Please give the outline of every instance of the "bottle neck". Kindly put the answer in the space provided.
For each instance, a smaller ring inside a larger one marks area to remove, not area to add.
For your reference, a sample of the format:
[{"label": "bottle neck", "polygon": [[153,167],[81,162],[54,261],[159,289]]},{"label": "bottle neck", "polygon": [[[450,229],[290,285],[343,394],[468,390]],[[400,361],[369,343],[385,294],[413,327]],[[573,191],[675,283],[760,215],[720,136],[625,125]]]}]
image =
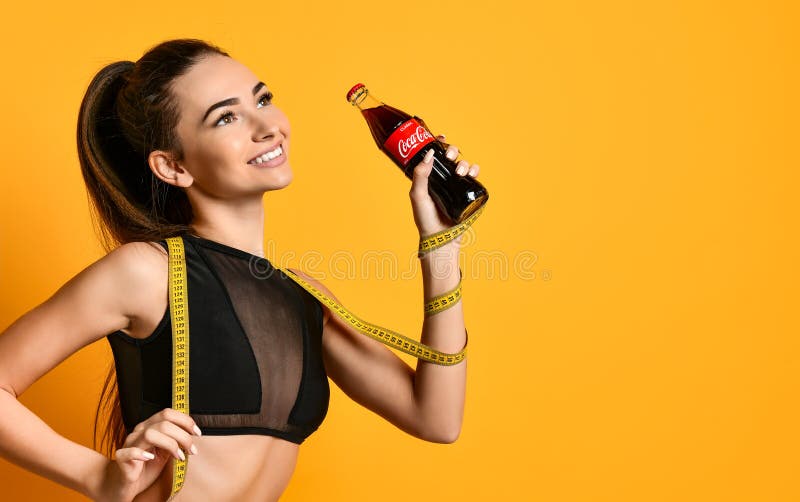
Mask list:
[{"label": "bottle neck", "polygon": [[352,99],[352,104],[362,110],[378,107],[385,104],[369,93],[369,92],[366,88],[362,88]]}]

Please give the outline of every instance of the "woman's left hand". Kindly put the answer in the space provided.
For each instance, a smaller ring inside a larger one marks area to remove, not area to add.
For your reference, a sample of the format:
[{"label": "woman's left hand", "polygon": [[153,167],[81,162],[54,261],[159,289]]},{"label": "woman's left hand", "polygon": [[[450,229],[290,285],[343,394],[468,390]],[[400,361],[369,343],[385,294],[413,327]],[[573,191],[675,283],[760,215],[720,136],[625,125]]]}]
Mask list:
[{"label": "woman's left hand", "polygon": [[[432,148],[420,163],[413,169],[412,185],[409,193],[411,200],[415,223],[422,238],[440,231],[454,226],[439,210],[428,192],[428,179],[433,167],[433,153]],[[479,170],[479,164],[471,164],[464,160],[460,160],[457,164],[456,174],[460,176],[468,175],[476,178]],[[446,146],[446,155],[450,160],[454,160],[458,157],[459,149],[453,145],[448,145],[442,141],[446,136],[440,135],[436,138]]]}]

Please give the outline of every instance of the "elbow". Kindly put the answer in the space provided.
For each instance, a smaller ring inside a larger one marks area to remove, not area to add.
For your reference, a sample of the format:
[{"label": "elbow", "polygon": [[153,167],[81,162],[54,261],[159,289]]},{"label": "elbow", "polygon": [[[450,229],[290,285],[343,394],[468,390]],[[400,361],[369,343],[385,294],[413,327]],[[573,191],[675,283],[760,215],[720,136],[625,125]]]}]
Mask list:
[{"label": "elbow", "polygon": [[440,441],[440,443],[445,444],[451,444],[455,442],[459,438],[460,434],[460,429],[458,429],[444,436],[442,441]]},{"label": "elbow", "polygon": [[6,386],[7,385],[0,385],[0,390],[7,392],[9,394],[16,399],[18,399],[18,396],[14,390],[10,385]]},{"label": "elbow", "polygon": [[460,427],[455,429],[447,430],[436,433],[430,434],[423,438],[430,442],[441,444],[451,444],[455,442],[460,435]]}]

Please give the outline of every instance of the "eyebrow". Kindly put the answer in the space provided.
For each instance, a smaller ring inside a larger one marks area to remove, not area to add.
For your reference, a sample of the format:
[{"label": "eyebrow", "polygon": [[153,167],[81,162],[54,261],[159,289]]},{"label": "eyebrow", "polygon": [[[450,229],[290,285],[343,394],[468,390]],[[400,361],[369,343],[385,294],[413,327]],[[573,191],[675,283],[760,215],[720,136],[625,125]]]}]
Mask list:
[{"label": "eyebrow", "polygon": [[[208,109],[202,119],[201,123],[204,123],[210,113],[217,108],[229,105],[239,104],[240,100],[237,98],[229,98],[211,105]],[[251,91],[254,96],[260,89],[266,85],[262,82],[258,82]]]}]

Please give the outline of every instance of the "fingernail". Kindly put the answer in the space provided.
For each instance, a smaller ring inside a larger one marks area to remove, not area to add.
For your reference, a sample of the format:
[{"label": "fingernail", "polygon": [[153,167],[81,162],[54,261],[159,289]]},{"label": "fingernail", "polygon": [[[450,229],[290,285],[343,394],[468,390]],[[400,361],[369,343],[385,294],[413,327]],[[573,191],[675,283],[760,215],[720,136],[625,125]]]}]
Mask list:
[{"label": "fingernail", "polygon": [[193,444],[190,449],[191,453],[196,455],[198,452],[198,451],[195,445]]},{"label": "fingernail", "polygon": [[424,158],[425,163],[426,162],[430,161],[434,154],[434,150],[433,149],[429,149]]},{"label": "fingernail", "polygon": [[177,452],[180,459],[180,460],[185,461],[185,456],[182,450],[180,448]]},{"label": "fingernail", "polygon": [[463,166],[461,166],[457,168],[457,173],[460,175],[464,175],[467,169]]},{"label": "fingernail", "polygon": [[144,457],[150,459],[154,459],[155,457],[155,455],[153,453],[145,451],[142,454]]},{"label": "fingernail", "polygon": [[448,158],[452,160],[456,158],[456,156],[457,156],[455,152],[450,150],[451,151],[448,151],[446,155],[447,157]]},{"label": "fingernail", "polygon": [[195,424],[193,427],[195,433],[199,436],[203,435],[202,434],[202,433],[198,426]]}]

